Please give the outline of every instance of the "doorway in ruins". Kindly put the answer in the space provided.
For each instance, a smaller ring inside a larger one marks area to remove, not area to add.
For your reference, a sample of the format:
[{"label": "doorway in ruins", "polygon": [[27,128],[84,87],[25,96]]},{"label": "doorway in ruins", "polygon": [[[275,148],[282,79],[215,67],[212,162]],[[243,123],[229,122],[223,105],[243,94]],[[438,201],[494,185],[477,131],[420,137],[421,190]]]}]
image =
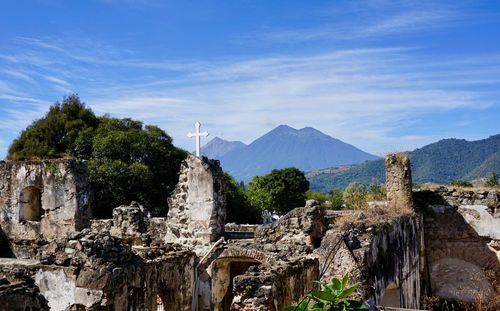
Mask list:
[{"label": "doorway in ruins", "polygon": [[378,305],[385,307],[401,308],[400,299],[400,288],[393,282],[391,282],[386,288],[383,293],[380,304]]},{"label": "doorway in ruins", "polygon": [[32,186],[23,189],[20,194],[19,199],[19,221],[40,221],[42,212],[41,205],[41,191],[39,188]]},{"label": "doorway in ruins", "polygon": [[252,258],[241,257],[239,258],[222,258],[214,261],[212,269],[212,301],[214,305],[214,311],[229,311],[234,297],[233,294],[233,281],[236,276],[242,275],[252,266],[259,265],[260,262]]}]

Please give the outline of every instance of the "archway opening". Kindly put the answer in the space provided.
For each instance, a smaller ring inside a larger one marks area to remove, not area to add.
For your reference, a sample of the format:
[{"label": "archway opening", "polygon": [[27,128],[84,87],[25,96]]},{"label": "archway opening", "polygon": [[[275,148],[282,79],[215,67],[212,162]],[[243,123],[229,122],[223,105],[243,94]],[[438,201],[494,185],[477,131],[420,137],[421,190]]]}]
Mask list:
[{"label": "archway opening", "polygon": [[41,191],[39,188],[32,186],[23,189],[20,194],[19,199],[19,221],[40,221],[42,212],[41,199]]},{"label": "archway opening", "polygon": [[380,305],[384,307],[390,307],[399,308],[401,307],[400,300],[400,288],[393,282],[391,282],[385,289],[381,299]]},{"label": "archway opening", "polygon": [[156,297],[156,311],[165,311],[163,302],[162,298],[158,295]]},{"label": "archway opening", "polygon": [[242,257],[240,258],[234,257],[236,258],[225,258],[219,259],[214,262],[212,280],[212,294],[214,306],[216,311],[229,311],[234,297],[233,292],[233,281],[236,276],[242,275],[252,266],[261,264],[256,259]]}]

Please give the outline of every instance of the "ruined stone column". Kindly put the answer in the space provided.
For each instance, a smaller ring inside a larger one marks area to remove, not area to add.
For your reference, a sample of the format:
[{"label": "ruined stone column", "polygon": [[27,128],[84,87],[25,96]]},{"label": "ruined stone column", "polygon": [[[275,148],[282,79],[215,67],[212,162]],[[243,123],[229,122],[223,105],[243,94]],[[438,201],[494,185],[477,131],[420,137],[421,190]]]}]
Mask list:
[{"label": "ruined stone column", "polygon": [[411,164],[408,154],[402,153],[388,154],[385,159],[386,179],[386,187],[388,207],[396,209],[413,208],[412,189]]},{"label": "ruined stone column", "polygon": [[166,242],[173,242],[196,246],[208,245],[217,240],[223,235],[226,215],[226,182],[218,160],[210,160],[204,157],[196,157],[191,155],[181,163],[179,181],[171,196],[168,201],[169,205],[169,210],[167,218],[168,232],[166,238]]}]

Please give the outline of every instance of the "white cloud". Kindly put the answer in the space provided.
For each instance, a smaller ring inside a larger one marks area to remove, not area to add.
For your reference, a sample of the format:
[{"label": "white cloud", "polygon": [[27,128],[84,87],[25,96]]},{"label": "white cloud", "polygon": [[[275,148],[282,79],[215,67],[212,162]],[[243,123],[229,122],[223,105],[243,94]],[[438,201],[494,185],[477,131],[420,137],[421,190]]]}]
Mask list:
[{"label": "white cloud", "polygon": [[[423,56],[416,57],[419,48],[403,46],[380,48],[325,48],[320,52],[309,52],[296,55],[280,53],[273,56],[250,56],[246,58],[224,58],[214,61],[195,59],[155,59],[138,57],[133,51],[124,51],[95,40],[80,38],[76,39],[19,38],[9,51],[0,49],[0,70],[6,77],[0,77],[0,124],[1,138],[8,141],[34,119],[42,116],[51,103],[74,90],[99,114],[107,113],[119,117],[131,117],[160,126],[173,136],[180,146],[191,150],[191,143],[185,135],[199,119],[211,133],[224,133],[223,138],[250,142],[278,124],[288,124],[297,128],[311,126],[372,152],[380,154],[390,150],[409,149],[436,139],[440,134],[407,133],[407,129],[429,114],[437,114],[462,109],[483,109],[497,105],[500,59],[497,55],[481,55],[471,58],[428,59]],[[447,8],[430,9],[424,5],[409,6],[401,3],[387,14],[370,14],[378,3],[372,1],[367,8],[352,8],[363,17],[347,22],[333,22],[306,29],[286,29],[267,32],[264,37],[273,42],[297,42],[328,39],[359,40],[426,30],[451,24],[458,15],[454,10]]]}]

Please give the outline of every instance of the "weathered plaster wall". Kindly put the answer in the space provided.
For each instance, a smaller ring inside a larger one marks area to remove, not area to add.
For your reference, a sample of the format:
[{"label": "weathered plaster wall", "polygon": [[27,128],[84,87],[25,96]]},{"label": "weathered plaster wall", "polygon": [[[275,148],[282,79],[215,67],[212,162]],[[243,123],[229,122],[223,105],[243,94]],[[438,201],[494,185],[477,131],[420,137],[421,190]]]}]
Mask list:
[{"label": "weathered plaster wall", "polygon": [[47,245],[42,246],[39,252],[43,257],[39,260],[0,259],[0,275],[14,282],[21,278],[32,278],[53,311],[62,311],[71,306],[77,310],[84,308],[88,310],[156,310],[158,296],[162,300],[166,310],[190,310],[196,258],[195,253],[174,245],[160,245],[132,248],[107,232],[93,232],[86,228],[83,231],[72,235],[69,239],[54,241]]},{"label": "weathered plaster wall", "polygon": [[169,210],[167,220],[169,231],[166,237],[166,241],[180,243],[192,246],[196,246],[200,250],[200,254],[213,242],[219,239],[224,233],[224,229],[226,213],[226,185],[222,170],[218,161],[214,160],[209,160],[203,157],[188,156],[188,158],[182,162],[180,170],[179,181],[168,202],[169,206]]},{"label": "weathered plaster wall", "polygon": [[[69,232],[81,229],[88,225],[91,201],[90,188],[86,178],[86,165],[70,160],[52,160],[48,161],[28,161],[24,162],[10,161],[0,163],[0,224],[9,237],[28,240],[34,240],[43,236],[49,239],[63,236]],[[28,206],[32,206],[35,211],[29,211]],[[24,219],[34,219],[33,221]]]},{"label": "weathered plaster wall", "polygon": [[463,189],[452,187],[440,187],[425,189],[415,192],[415,198],[419,208],[424,211],[425,217],[424,226],[428,273],[429,277],[429,294],[446,299],[469,302],[473,303],[480,299],[495,304],[494,300],[496,295],[496,304],[500,308],[500,288],[498,283],[500,279],[500,221],[498,193],[494,190],[480,189]]},{"label": "weathered plaster wall", "polygon": [[[420,281],[421,253],[423,234],[420,216],[416,215],[409,215],[400,217],[368,227],[358,226],[346,231],[338,229],[328,231],[322,242],[321,247],[313,252],[319,258],[323,281],[330,282],[333,277],[339,278],[348,273],[353,280],[362,283],[358,295],[373,305],[381,305],[392,307],[418,308],[420,297]],[[391,288],[394,299],[387,301],[386,297]]]}]

